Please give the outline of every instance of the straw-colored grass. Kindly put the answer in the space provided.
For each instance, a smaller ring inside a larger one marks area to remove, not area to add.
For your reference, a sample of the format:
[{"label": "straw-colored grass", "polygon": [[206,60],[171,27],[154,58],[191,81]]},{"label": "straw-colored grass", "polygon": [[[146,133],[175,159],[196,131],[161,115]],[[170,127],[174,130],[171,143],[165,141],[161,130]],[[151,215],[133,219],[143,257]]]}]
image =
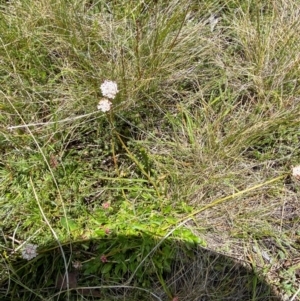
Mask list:
[{"label": "straw-colored grass", "polygon": [[[299,300],[299,251],[300,243],[299,212],[299,180],[292,176],[292,168],[300,164],[300,87],[299,83],[300,7],[296,0],[261,1],[196,1],[192,0],[150,1],[106,1],[102,0],[68,1],[60,0],[46,1],[0,1],[0,146],[2,155],[0,159],[0,248],[0,300],[117,300],[259,300]],[[106,79],[116,82],[119,90],[108,113],[96,109],[102,97],[100,86]],[[37,245],[38,256],[29,261],[22,259],[22,251],[28,243]]]}]

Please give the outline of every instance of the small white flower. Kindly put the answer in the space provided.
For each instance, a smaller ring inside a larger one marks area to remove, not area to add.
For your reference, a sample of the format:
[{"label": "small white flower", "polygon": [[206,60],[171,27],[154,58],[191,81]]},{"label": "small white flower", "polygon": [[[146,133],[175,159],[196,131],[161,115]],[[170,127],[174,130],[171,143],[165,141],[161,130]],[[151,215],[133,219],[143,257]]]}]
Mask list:
[{"label": "small white flower", "polygon": [[102,98],[99,102],[97,106],[97,109],[102,111],[103,112],[108,112],[110,109],[112,104],[108,99],[104,98]]},{"label": "small white flower", "polygon": [[100,88],[103,96],[108,98],[113,100],[118,92],[118,90],[117,83],[112,81],[106,80],[105,80],[103,84],[101,84]]},{"label": "small white flower", "polygon": [[82,263],[79,261],[74,261],[73,260],[72,265],[74,268],[75,269],[80,270],[82,267]]},{"label": "small white flower", "polygon": [[22,251],[22,258],[25,259],[30,260],[36,257],[38,254],[36,250],[37,249],[37,245],[31,244],[27,244]]},{"label": "small white flower", "polygon": [[219,18],[214,15],[211,15],[208,20],[210,24],[211,32],[213,32],[215,28],[215,27],[217,24],[219,20]]},{"label": "small white flower", "polygon": [[298,180],[300,180],[300,165],[297,166],[292,168],[292,176]]}]

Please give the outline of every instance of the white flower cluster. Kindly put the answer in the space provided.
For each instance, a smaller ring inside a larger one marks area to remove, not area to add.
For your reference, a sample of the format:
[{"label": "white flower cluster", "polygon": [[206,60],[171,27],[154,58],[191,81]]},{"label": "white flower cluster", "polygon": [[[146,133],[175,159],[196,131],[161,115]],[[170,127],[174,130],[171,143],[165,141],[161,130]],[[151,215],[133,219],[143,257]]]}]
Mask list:
[{"label": "white flower cluster", "polygon": [[108,98],[113,100],[118,92],[118,90],[117,83],[112,81],[106,80],[105,80],[103,84],[101,84],[100,88],[103,96]]},{"label": "white flower cluster", "polygon": [[300,165],[297,166],[292,168],[292,175],[295,179],[300,180]]},{"label": "white flower cluster", "polygon": [[103,112],[108,112],[110,109],[112,104],[108,99],[104,98],[102,98],[99,102],[97,106],[97,109],[102,111]]},{"label": "white flower cluster", "polygon": [[22,258],[25,259],[30,260],[36,257],[38,254],[36,250],[37,249],[37,245],[31,244],[27,244],[22,251]]},{"label": "white flower cluster", "polygon": [[110,109],[112,104],[110,100],[108,99],[113,99],[115,98],[118,91],[117,83],[112,81],[106,80],[101,84],[100,89],[104,98],[102,98],[99,102],[97,106],[97,109],[102,111],[103,112],[108,112]]}]

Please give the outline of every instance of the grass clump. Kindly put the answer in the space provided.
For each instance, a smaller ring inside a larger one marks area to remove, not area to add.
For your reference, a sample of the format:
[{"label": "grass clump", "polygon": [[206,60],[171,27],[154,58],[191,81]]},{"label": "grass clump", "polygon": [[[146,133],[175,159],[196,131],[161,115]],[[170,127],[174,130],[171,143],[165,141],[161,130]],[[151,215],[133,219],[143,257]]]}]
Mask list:
[{"label": "grass clump", "polygon": [[[11,1],[0,4],[0,71],[1,149],[0,174],[1,257],[0,294],[8,300],[81,300],[85,298],[109,300],[119,297],[130,300],[254,300],[298,299],[299,208],[297,204],[299,182],[291,175],[291,167],[299,165],[299,38],[298,3],[293,0],[264,3],[249,0],[220,2],[216,1],[76,1],[71,3],[59,1]],[[29,261],[22,259],[22,251],[29,243],[37,245],[37,256]],[[106,95],[99,86],[109,79],[118,85],[118,93]],[[99,106],[100,101],[111,102],[111,108]]]}]

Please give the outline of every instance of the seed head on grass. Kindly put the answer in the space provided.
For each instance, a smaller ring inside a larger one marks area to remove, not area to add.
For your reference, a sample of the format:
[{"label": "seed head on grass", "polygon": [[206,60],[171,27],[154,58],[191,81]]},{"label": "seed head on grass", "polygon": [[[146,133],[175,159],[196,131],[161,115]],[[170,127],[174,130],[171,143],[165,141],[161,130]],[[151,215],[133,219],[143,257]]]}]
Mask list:
[{"label": "seed head on grass", "polygon": [[25,259],[30,260],[36,257],[38,254],[36,250],[37,249],[37,245],[31,244],[27,244],[22,251],[22,258]]}]

